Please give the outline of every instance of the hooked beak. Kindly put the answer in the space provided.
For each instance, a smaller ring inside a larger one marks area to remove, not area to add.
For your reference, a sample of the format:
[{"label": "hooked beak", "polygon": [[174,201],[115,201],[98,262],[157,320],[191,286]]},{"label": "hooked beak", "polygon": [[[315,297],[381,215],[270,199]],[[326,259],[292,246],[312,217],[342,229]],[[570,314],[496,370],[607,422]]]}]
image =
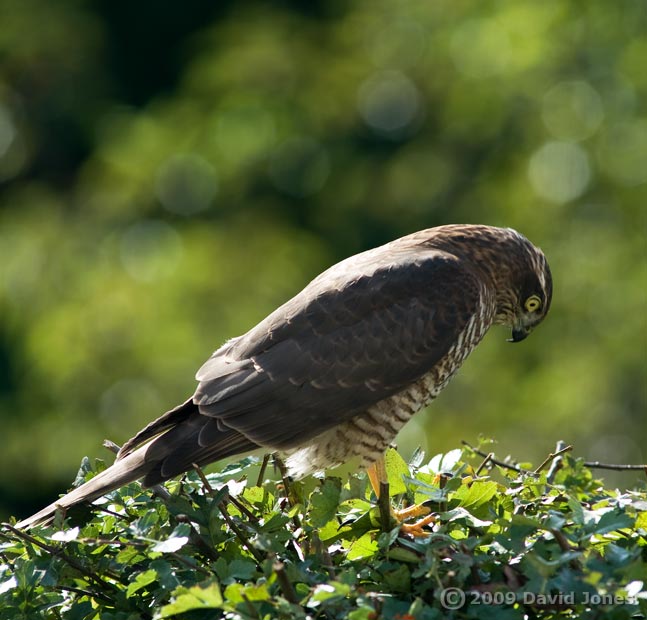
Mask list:
[{"label": "hooked beak", "polygon": [[528,328],[522,327],[514,327],[512,330],[512,338],[508,339],[507,342],[517,343],[522,341],[529,335],[530,331]]}]

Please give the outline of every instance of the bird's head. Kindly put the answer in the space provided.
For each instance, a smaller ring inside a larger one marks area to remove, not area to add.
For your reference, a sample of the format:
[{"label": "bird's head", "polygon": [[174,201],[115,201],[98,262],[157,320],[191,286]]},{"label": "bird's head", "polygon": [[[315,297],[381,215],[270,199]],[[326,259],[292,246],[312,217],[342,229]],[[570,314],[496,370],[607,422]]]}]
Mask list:
[{"label": "bird's head", "polygon": [[509,327],[513,331],[509,342],[521,342],[544,319],[550,308],[553,288],[551,273],[544,253],[524,236],[513,229],[480,225],[454,224],[434,228],[424,232],[424,246],[440,249],[458,257],[478,272],[477,277],[488,284],[488,292],[494,297],[495,309],[494,323]]},{"label": "bird's head", "polygon": [[519,342],[525,339],[530,333],[546,316],[550,308],[552,297],[552,278],[549,266],[543,252],[514,230],[507,229],[509,236],[508,242],[514,245],[515,250],[509,254],[511,261],[508,271],[507,285],[499,288],[496,322],[512,328],[512,335],[508,342]]}]

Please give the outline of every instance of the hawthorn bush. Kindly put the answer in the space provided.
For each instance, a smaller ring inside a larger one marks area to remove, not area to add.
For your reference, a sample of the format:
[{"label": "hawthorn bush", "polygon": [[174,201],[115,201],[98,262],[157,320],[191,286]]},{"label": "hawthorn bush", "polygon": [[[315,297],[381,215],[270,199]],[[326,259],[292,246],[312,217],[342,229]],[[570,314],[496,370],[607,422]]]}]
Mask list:
[{"label": "hawthorn bush", "polygon": [[[0,534],[0,620],[63,618],[67,620],[206,619],[380,619],[493,618],[507,620],[530,618],[644,618],[647,606],[647,494],[644,489],[622,492],[604,488],[582,461],[565,454],[551,471],[514,470],[487,462],[470,450],[456,450],[428,461],[418,452],[408,464],[392,449],[386,456],[393,507],[422,502],[437,515],[424,538],[404,535],[395,521],[385,527],[364,473],[352,474],[346,480],[331,476],[295,482],[268,480],[258,458],[249,457],[206,476],[198,471],[166,484],[161,497],[135,483],[109,494],[91,506],[73,510],[50,525],[22,533],[7,523]],[[79,473],[79,483],[106,466],[98,460],[92,467],[86,458]]]}]

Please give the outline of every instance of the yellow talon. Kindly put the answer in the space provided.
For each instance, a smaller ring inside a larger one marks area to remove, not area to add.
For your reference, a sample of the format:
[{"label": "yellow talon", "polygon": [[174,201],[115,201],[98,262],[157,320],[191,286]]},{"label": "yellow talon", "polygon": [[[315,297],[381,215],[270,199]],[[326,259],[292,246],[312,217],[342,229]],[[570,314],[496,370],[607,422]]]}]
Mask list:
[{"label": "yellow talon", "polygon": [[[396,521],[400,524],[400,530],[403,534],[407,534],[416,537],[423,537],[430,534],[422,528],[436,521],[429,507],[419,504],[402,509],[396,510],[391,507],[391,514]],[[375,463],[370,466],[367,471],[371,485],[378,499],[380,495],[380,482],[386,482],[387,480],[385,465],[383,459],[378,459]],[[423,516],[425,517],[412,524],[403,523],[405,520]]]},{"label": "yellow talon", "polygon": [[[435,515],[431,514],[427,514],[427,516],[411,524],[401,523],[400,528],[401,532],[416,537],[424,537],[429,535],[429,532],[422,528],[435,522]],[[424,506],[419,505],[411,507],[412,508],[425,509],[428,513],[430,510]],[[409,508],[404,510],[410,510]]]}]

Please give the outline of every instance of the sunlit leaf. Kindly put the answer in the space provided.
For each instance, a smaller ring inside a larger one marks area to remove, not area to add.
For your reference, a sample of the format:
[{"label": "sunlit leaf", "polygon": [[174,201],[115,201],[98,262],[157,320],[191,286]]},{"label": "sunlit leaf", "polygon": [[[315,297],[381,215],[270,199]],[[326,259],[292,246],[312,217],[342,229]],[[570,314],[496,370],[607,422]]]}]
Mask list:
[{"label": "sunlit leaf", "polygon": [[126,596],[129,598],[142,589],[156,581],[158,576],[156,570],[150,569],[141,573],[137,574],[135,580],[130,583],[126,591]]},{"label": "sunlit leaf", "polygon": [[374,555],[378,548],[378,544],[369,531],[354,541],[349,541],[346,543],[348,546],[348,552],[347,556],[349,560],[365,559]]},{"label": "sunlit leaf", "polygon": [[225,588],[224,595],[229,604],[237,604],[246,600],[253,601],[261,601],[268,600],[270,596],[267,584],[257,584],[249,583],[244,585],[238,583],[230,585]]},{"label": "sunlit leaf", "polygon": [[208,585],[197,585],[187,589],[183,587],[179,588],[174,594],[174,598],[172,602],[162,607],[160,618],[166,618],[189,611],[201,609],[216,609],[221,607],[223,603],[223,599],[219,587],[215,582]]},{"label": "sunlit leaf", "polygon": [[483,507],[494,497],[498,490],[498,484],[492,481],[476,481],[469,485],[461,485],[451,497],[452,502],[456,502],[462,507],[475,514],[480,513],[480,509]]},{"label": "sunlit leaf", "polygon": [[407,488],[404,480],[410,476],[409,466],[396,450],[389,448],[385,454],[385,462],[391,496],[406,493]]},{"label": "sunlit leaf", "polygon": [[158,542],[152,547],[152,551],[164,553],[168,553],[177,551],[181,548],[188,542],[191,529],[190,524],[182,523],[175,528],[168,539]]},{"label": "sunlit leaf", "polygon": [[68,530],[62,530],[54,533],[51,537],[52,540],[63,542],[68,542],[74,540],[78,537],[80,531],[79,527],[75,527]]}]

